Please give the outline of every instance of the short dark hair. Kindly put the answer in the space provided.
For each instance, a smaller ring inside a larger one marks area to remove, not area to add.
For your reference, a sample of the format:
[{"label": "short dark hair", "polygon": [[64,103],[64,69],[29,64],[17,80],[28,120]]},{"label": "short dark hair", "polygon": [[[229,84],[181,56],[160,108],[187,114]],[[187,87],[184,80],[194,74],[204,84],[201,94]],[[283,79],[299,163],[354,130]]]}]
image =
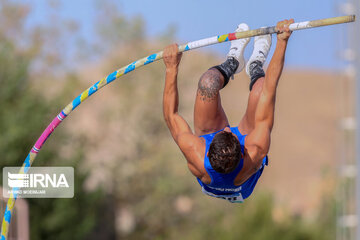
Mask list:
[{"label": "short dark hair", "polygon": [[238,165],[240,161],[241,155],[241,148],[239,140],[230,132],[223,131],[216,134],[211,143],[209,148],[208,155],[209,160],[211,165],[215,171],[219,172],[224,174],[232,172]]}]

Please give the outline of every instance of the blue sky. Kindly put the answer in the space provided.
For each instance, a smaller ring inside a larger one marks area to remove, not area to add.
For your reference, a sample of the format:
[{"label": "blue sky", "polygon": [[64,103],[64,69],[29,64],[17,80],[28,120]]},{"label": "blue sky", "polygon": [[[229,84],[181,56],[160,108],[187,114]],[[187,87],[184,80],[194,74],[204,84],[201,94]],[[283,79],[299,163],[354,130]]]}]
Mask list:
[{"label": "blue sky", "polygon": [[[275,25],[277,21],[287,18],[294,18],[296,22],[345,15],[337,10],[340,3],[346,0],[310,0],[294,1],[276,0],[250,1],[230,0],[226,1],[204,0],[188,0],[176,1],[154,0],[135,0],[127,1],[117,1],[118,8],[113,11],[120,11],[128,17],[141,15],[146,23],[145,29],[148,36],[152,37],[165,31],[171,25],[177,28],[176,36],[177,42],[180,44],[224,33],[233,32],[238,23],[245,22],[252,28]],[[289,44],[287,56],[287,66],[298,68],[319,69],[323,70],[340,69],[344,66],[344,62],[339,59],[338,55],[344,44],[346,30],[349,24],[338,25],[294,32]],[[87,36],[94,34],[92,27],[93,17],[96,10],[94,1],[90,0],[64,1],[58,0],[60,15],[64,18],[75,19],[81,23],[81,31]],[[48,13],[44,10],[50,0],[27,0],[33,7],[32,21],[37,22],[46,21]],[[205,48],[204,51],[214,51],[225,57],[230,44],[226,43]],[[250,55],[252,47],[248,47],[246,55]]]}]

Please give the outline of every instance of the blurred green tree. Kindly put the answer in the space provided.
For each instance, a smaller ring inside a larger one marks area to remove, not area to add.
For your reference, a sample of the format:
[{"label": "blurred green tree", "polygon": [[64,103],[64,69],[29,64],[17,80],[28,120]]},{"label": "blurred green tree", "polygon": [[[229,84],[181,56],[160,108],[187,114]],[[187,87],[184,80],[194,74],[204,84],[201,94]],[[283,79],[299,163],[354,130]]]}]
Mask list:
[{"label": "blurred green tree", "polygon": [[[11,14],[19,12],[24,6],[2,0],[1,5],[1,11],[7,13],[1,17],[10,27],[16,25],[19,32],[14,32],[12,28],[6,28],[3,24],[0,33],[0,86],[0,150],[3,154],[1,159],[0,166],[20,166],[37,138],[54,116],[53,109],[60,109],[58,102],[63,102],[61,95],[52,99],[47,98],[33,87],[30,78],[30,67],[34,60],[33,46],[30,41],[25,49],[19,46],[19,41],[12,41],[21,33],[25,15],[21,15]],[[88,174],[77,170],[82,161],[82,148],[64,157],[60,152],[58,146],[67,141],[65,134],[59,133],[57,137],[47,143],[35,162],[35,166],[73,166],[75,170],[75,197],[71,199],[29,199],[31,239],[97,239],[102,238],[115,239],[112,210],[112,196],[106,196],[99,188],[89,192],[83,188]],[[14,18],[15,15],[20,18]]]}]

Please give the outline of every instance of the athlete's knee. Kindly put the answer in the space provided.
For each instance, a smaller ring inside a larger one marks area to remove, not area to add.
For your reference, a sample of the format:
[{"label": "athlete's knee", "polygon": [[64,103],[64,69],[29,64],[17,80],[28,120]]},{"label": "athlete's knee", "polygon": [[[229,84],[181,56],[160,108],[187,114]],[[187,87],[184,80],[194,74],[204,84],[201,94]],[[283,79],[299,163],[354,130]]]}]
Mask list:
[{"label": "athlete's knee", "polygon": [[222,88],[223,88],[228,84],[230,77],[232,77],[235,73],[238,67],[239,67],[239,63],[238,60],[233,57],[228,57],[226,61],[219,65],[215,66],[209,69],[215,69],[219,71],[219,72],[222,76],[224,81],[223,82]]},{"label": "athlete's knee", "polygon": [[199,81],[198,86],[198,92],[202,97],[210,99],[214,99],[219,92],[222,87],[224,83],[224,79],[222,75],[217,69],[213,68],[211,68],[202,75]]}]

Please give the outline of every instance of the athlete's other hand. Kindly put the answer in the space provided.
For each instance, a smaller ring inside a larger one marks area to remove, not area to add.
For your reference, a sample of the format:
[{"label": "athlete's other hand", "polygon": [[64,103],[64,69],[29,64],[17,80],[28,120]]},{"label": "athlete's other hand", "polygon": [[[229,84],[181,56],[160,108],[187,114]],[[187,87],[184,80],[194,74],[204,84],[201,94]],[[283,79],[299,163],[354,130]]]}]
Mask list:
[{"label": "athlete's other hand", "polygon": [[173,44],[166,47],[163,52],[163,60],[167,69],[177,69],[181,60],[182,54],[183,53],[179,53],[177,44]]},{"label": "athlete's other hand", "polygon": [[276,26],[277,34],[277,38],[278,40],[282,40],[287,41],[289,38],[292,32],[291,30],[290,32],[289,26],[290,24],[294,23],[294,19],[289,19],[291,20],[287,20],[279,21]]}]

